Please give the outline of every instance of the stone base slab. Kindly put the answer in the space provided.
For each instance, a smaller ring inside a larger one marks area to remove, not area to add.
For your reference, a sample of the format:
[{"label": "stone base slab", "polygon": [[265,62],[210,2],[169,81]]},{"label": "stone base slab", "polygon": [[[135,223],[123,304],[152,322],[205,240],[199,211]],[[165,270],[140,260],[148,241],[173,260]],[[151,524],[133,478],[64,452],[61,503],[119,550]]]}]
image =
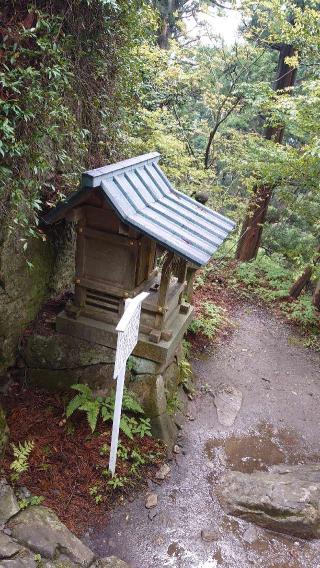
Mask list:
[{"label": "stone base slab", "polygon": [[[115,349],[117,341],[117,334],[113,325],[89,318],[84,316],[80,316],[76,319],[69,318],[64,310],[57,316],[56,323],[56,329],[60,333],[76,337]],[[172,336],[170,340],[166,341],[162,340],[158,343],[154,343],[149,340],[147,335],[143,334],[139,334],[139,341],[133,352],[133,355],[164,364],[170,360],[181,342],[184,335],[193,317],[194,308],[190,306],[189,310],[186,314],[178,313],[172,325]]]}]

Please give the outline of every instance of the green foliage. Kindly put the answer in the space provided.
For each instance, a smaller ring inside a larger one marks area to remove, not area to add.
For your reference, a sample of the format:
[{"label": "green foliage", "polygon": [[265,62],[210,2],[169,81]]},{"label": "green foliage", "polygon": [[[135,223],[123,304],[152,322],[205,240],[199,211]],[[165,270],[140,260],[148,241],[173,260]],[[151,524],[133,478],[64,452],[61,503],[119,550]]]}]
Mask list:
[{"label": "green foliage", "polygon": [[[61,33],[62,19],[58,16],[53,16],[31,7],[28,17],[32,26],[25,27],[18,24],[9,29],[4,38],[2,65],[0,75],[4,96],[1,100],[0,125],[0,152],[2,156],[2,164],[0,168],[0,198],[4,204],[8,196],[7,192],[10,187],[10,201],[15,213],[12,223],[12,231],[22,227],[24,236],[21,241],[24,251],[27,247],[27,239],[36,235],[35,228],[38,223],[37,216],[41,207],[41,195],[56,192],[57,198],[61,197],[61,191],[55,187],[52,179],[56,172],[61,171],[60,185],[65,176],[65,182],[72,183],[72,176],[63,173],[72,168],[74,177],[77,172],[77,158],[86,148],[87,131],[78,124],[74,113],[66,102],[72,91],[72,70],[70,62],[65,56],[63,44],[67,40]],[[58,37],[62,38],[59,46],[56,41]]]},{"label": "green foliage", "polygon": [[290,304],[286,304],[282,306],[282,310],[286,313],[287,317],[295,323],[299,324],[301,327],[310,331],[314,330],[317,331],[318,329],[318,318],[313,307],[312,302],[311,296],[308,294],[304,294],[299,297],[297,301]]},{"label": "green foliage", "polygon": [[8,0],[3,20],[3,38],[0,77],[2,92],[0,107],[0,188],[1,214],[10,211],[11,230],[19,234],[21,246],[26,251],[29,237],[43,234],[38,228],[38,215],[43,206],[47,207],[75,189],[78,182],[79,172],[88,166],[101,165],[127,151],[125,128],[128,122],[128,114],[134,104],[139,62],[136,53],[137,45],[148,38],[156,23],[147,2],[123,0],[82,0],[70,4],[67,11],[63,4],[51,1],[46,3],[36,0],[18,5],[12,0]]},{"label": "green foliage", "polygon": [[218,330],[222,327],[223,323],[227,321],[226,313],[225,309],[210,302],[204,302],[202,307],[202,311],[201,315],[194,319],[191,323],[189,327],[189,331],[194,334],[200,332],[211,340],[215,336]]},{"label": "green foliage", "polygon": [[249,287],[253,288],[255,293],[263,299],[271,301],[273,299],[284,297],[288,295],[289,288],[292,283],[292,270],[285,266],[285,260],[278,255],[267,256],[267,254],[259,253],[256,259],[250,262],[240,264],[236,270],[236,276]]},{"label": "green foliage", "polygon": [[[115,397],[114,393],[107,397],[95,397],[91,389],[87,385],[81,384],[76,384],[71,387],[79,393],[69,402],[66,411],[67,419],[77,410],[86,412],[88,423],[93,433],[96,428],[99,416],[105,422],[112,420],[114,411]],[[145,435],[151,436],[151,428],[149,419],[143,417],[144,413],[143,409],[133,394],[124,389],[122,405],[122,414],[120,422],[120,429],[128,438],[133,439],[135,435],[139,435],[142,439]],[[131,416],[132,414],[138,417]]]},{"label": "green foliage", "polygon": [[192,371],[190,363],[185,359],[182,359],[179,363],[179,382],[182,384],[189,381],[189,380],[192,376]]},{"label": "green foliage", "polygon": [[183,358],[187,360],[190,358],[191,350],[191,343],[187,340],[184,338],[182,342],[182,346]]},{"label": "green foliage", "polygon": [[193,288],[196,290],[204,285],[208,277],[213,270],[213,268],[211,264],[206,264],[202,269],[198,271],[195,279]]},{"label": "green foliage", "polygon": [[190,394],[195,392],[194,385],[193,387],[192,381],[192,377],[193,375],[191,366],[187,359],[182,359],[179,363],[179,385],[181,385],[185,391],[185,392]]},{"label": "green foliage", "polygon": [[278,300],[282,300],[279,306],[288,319],[298,324],[304,329],[311,331],[316,331],[318,324],[318,319],[315,313],[310,293],[306,292],[301,295],[296,301],[287,301],[289,289],[300,271],[292,272],[292,266],[280,255],[275,253],[269,256],[262,252],[260,252],[255,260],[247,263],[243,263],[238,265],[235,271],[235,276],[237,281],[243,283],[250,292],[267,303],[273,303]]},{"label": "green foliage", "polygon": [[128,478],[125,476],[120,476],[115,474],[110,480],[108,480],[107,484],[114,489],[123,488],[128,481]]},{"label": "green foliage", "polygon": [[[123,462],[127,462],[130,466],[130,470],[129,470],[131,474],[138,475],[139,468],[149,462],[152,462],[156,457],[150,454],[146,454],[142,455],[136,447],[131,449],[123,444],[124,443],[119,443],[117,453],[117,458]],[[107,484],[115,488],[121,487],[130,480],[125,477],[121,477],[117,476],[112,477],[111,482],[109,480]],[[108,469],[104,469],[102,473],[105,478],[108,478],[112,475]],[[110,450],[108,446],[108,454]]]},{"label": "green foliage", "polygon": [[35,496],[36,495],[27,498],[23,498],[19,500],[18,499],[18,503],[20,510],[22,510],[30,506],[35,506],[39,505],[44,501],[44,497],[42,496]]},{"label": "green foliage", "polygon": [[167,393],[167,411],[169,415],[173,415],[177,412],[178,412],[182,411],[183,407],[183,405],[178,393],[174,391],[169,397]]},{"label": "green foliage", "polygon": [[42,566],[42,558],[41,554],[35,554],[34,556],[34,560],[39,568],[40,567]]},{"label": "green foliage", "polygon": [[[87,413],[87,419],[92,432],[95,430],[100,412],[102,412],[103,401],[102,397],[94,397],[94,396],[91,390],[87,385],[81,384],[75,384],[70,387],[79,392],[69,403],[66,410],[66,415],[68,419],[76,410],[81,410]],[[104,416],[108,419],[112,417],[111,412],[107,414],[110,409],[104,405]]]},{"label": "green foliage", "polygon": [[89,492],[90,496],[92,496],[96,504],[98,504],[102,502],[103,500],[102,490],[102,486],[99,484],[97,484],[90,487],[89,488]]},{"label": "green foliage", "polygon": [[127,360],[126,368],[129,372],[131,376],[132,375],[136,374],[136,362],[134,358],[135,357],[130,356],[129,357]]},{"label": "green foliage", "polygon": [[10,469],[14,471],[14,474],[11,476],[13,480],[17,480],[21,475],[28,470],[29,466],[28,460],[31,453],[34,448],[34,441],[26,441],[22,443],[19,441],[18,445],[12,444],[11,445],[13,451],[14,459],[10,465]]}]

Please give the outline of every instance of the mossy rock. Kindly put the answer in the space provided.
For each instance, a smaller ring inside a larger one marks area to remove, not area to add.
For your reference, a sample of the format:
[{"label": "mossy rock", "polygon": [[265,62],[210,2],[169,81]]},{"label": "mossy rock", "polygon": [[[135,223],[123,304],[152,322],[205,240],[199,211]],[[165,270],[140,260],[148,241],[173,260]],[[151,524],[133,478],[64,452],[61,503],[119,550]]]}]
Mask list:
[{"label": "mossy rock", "polygon": [[32,368],[27,370],[27,378],[28,384],[34,386],[51,391],[62,391],[66,390],[76,383],[82,383],[86,384],[98,395],[108,395],[115,387],[115,383],[113,379],[113,365],[106,365],[102,364],[89,366],[79,367],[72,369],[52,369],[46,368],[34,369]]},{"label": "mossy rock", "polygon": [[20,352],[28,368],[60,370],[75,369],[92,365],[107,364],[112,364],[115,359],[115,350],[98,344],[63,334],[57,333],[48,336],[37,334],[28,337]]},{"label": "mossy rock", "polygon": [[19,339],[25,328],[36,316],[41,305],[48,295],[53,264],[53,250],[49,243],[43,242],[39,239],[31,239],[28,243],[28,255],[32,260],[32,268],[28,267],[25,254],[17,246],[17,236],[12,233],[2,235],[3,240],[0,244],[0,365],[0,372],[4,372],[9,367],[13,365],[16,357],[16,349]]},{"label": "mossy rock", "polygon": [[8,441],[9,433],[9,429],[7,425],[6,419],[4,411],[0,405],[0,458],[4,452],[6,445]]}]

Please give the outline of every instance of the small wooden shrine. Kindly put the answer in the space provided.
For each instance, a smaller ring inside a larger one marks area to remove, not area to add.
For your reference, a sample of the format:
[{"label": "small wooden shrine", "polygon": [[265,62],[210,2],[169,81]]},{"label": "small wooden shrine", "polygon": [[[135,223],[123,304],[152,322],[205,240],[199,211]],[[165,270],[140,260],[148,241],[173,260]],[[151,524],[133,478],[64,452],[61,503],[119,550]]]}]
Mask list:
[{"label": "small wooden shrine", "polygon": [[233,222],[174,189],[158,165],[159,153],[151,153],[86,172],[82,176],[81,189],[48,213],[44,219],[46,224],[56,223],[63,219],[75,223],[77,232],[74,299],[57,318],[56,326],[58,331],[113,347],[116,339],[115,327],[123,312],[125,299],[133,297],[142,291],[151,292],[142,307],[140,337],[137,353],[144,357],[149,348],[150,358],[161,361],[163,352],[180,341],[193,312],[189,302],[193,276],[196,269],[209,261],[212,255],[234,226]]}]

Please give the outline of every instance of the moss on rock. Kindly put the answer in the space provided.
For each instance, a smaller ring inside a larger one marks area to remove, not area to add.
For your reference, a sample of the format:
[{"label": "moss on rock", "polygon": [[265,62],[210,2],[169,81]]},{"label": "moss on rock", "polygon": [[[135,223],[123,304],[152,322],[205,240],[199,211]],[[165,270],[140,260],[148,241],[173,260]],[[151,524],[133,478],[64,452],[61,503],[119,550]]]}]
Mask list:
[{"label": "moss on rock", "polygon": [[3,453],[5,448],[8,441],[9,431],[6,420],[4,411],[0,405],[0,458]]},{"label": "moss on rock", "polygon": [[3,238],[0,248],[0,373],[14,364],[18,340],[26,326],[35,318],[47,294],[53,263],[53,253],[52,248],[49,244],[38,239],[31,239],[28,248],[28,257],[32,259],[32,267],[28,266],[26,257],[19,247],[16,235],[7,233]]}]

